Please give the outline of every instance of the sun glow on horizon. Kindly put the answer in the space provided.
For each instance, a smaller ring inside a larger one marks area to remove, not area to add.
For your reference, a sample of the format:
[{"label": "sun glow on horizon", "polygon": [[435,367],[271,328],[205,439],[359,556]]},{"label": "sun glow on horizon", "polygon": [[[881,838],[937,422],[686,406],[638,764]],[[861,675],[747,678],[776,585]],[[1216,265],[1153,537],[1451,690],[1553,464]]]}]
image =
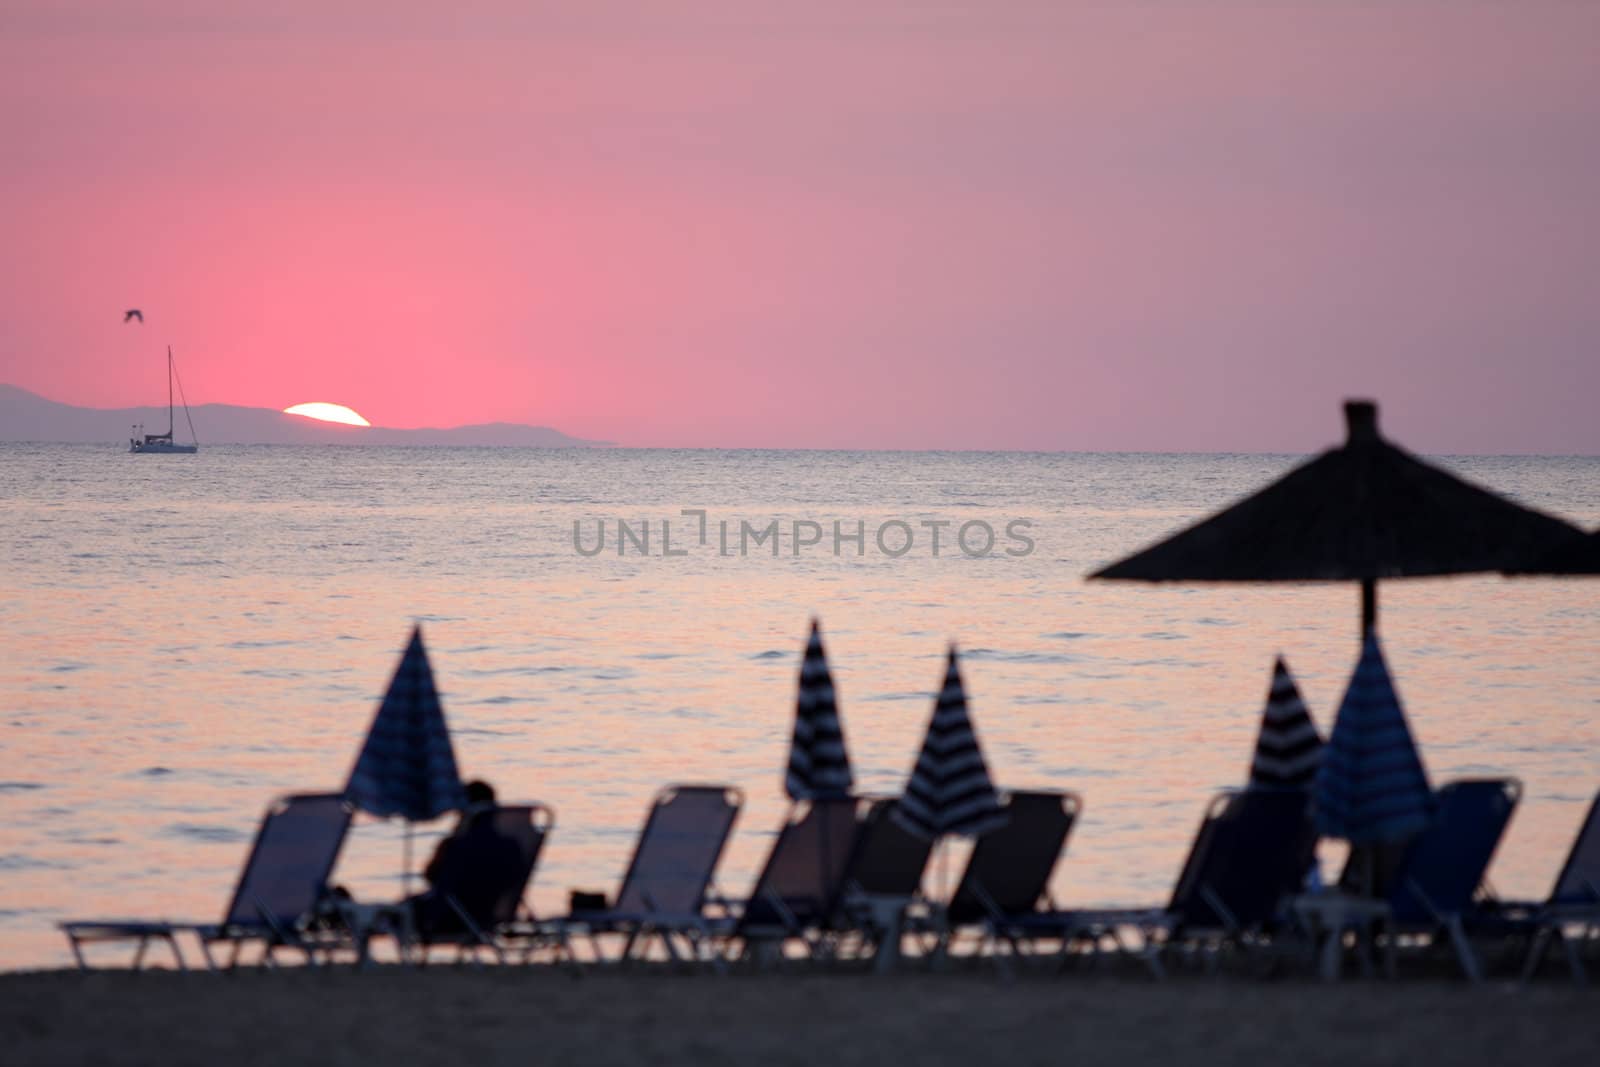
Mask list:
[{"label": "sun glow on horizon", "polygon": [[301,416],[315,420],[360,427],[371,427],[370,422],[352,409],[343,405],[326,402],[308,402],[295,405],[284,409],[284,414]]}]

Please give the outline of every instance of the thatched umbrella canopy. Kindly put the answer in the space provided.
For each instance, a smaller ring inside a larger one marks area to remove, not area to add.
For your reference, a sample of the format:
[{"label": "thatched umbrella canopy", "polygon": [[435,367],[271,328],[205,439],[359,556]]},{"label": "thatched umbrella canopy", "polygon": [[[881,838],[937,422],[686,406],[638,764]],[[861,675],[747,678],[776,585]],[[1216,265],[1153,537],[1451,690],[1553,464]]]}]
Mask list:
[{"label": "thatched umbrella canopy", "polygon": [[1527,565],[1510,569],[1506,573],[1514,575],[1559,576],[1587,576],[1600,575],[1600,528]]},{"label": "thatched umbrella canopy", "polygon": [[1152,581],[1251,582],[1360,581],[1363,589],[1362,634],[1370,633],[1376,620],[1376,579],[1493,572],[1512,569],[1563,548],[1582,535],[1567,522],[1519,505],[1424,461],[1385,440],[1378,432],[1376,403],[1351,400],[1345,404],[1347,442],[1307,462],[1251,496],[1142,551],[1091,574],[1090,578]]}]

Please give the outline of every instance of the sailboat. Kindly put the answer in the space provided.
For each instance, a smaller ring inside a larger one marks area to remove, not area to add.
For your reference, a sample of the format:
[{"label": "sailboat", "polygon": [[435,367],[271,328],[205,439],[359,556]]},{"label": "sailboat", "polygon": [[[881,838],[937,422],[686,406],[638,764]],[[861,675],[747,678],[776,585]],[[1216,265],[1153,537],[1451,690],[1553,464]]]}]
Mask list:
[{"label": "sailboat", "polygon": [[173,416],[174,411],[173,396],[174,362],[170,344],[167,349],[169,398],[169,427],[165,434],[144,434],[142,424],[133,426],[134,435],[130,440],[130,453],[183,454],[197,454],[198,446],[186,401],[184,400],[186,419],[189,425],[191,437],[194,443],[182,444],[175,442]]}]

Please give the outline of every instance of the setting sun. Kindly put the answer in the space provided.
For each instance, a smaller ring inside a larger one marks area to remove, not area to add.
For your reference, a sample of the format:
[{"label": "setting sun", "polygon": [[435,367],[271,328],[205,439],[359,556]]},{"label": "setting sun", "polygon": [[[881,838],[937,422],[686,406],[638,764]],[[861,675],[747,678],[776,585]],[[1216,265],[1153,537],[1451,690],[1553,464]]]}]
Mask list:
[{"label": "setting sun", "polygon": [[325,402],[308,402],[286,408],[283,413],[301,416],[316,420],[361,427],[370,427],[370,422],[351,408],[337,404]]}]

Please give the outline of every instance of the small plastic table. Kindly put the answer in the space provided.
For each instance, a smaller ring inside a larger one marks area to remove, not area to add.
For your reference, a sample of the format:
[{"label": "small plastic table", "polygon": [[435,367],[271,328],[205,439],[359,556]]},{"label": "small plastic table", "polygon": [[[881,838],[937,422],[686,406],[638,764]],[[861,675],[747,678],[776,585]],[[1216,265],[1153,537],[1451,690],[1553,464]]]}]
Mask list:
[{"label": "small plastic table", "polygon": [[1294,915],[1320,945],[1318,953],[1318,974],[1326,981],[1337,981],[1340,975],[1344,934],[1352,929],[1357,933],[1358,943],[1368,935],[1374,924],[1387,920],[1390,910],[1387,901],[1333,891],[1301,895],[1294,898],[1291,905]]}]

